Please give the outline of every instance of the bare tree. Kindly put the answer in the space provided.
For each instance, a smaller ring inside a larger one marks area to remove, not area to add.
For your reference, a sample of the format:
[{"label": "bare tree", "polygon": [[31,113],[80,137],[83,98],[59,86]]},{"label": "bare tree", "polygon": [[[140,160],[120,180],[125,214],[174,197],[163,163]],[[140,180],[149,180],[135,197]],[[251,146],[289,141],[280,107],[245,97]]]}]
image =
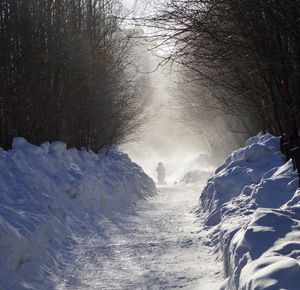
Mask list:
[{"label": "bare tree", "polygon": [[141,87],[145,87],[145,81],[136,75],[130,68],[135,60],[133,56],[133,31],[129,32],[122,26],[121,5],[118,0],[4,0],[0,2],[0,96],[0,145],[5,148],[10,148],[13,137],[22,136],[36,144],[49,140],[59,139],[67,142],[68,146],[85,147],[95,150],[125,141],[140,125],[148,94],[141,94]]},{"label": "bare tree", "polygon": [[[239,128],[227,122],[232,131],[247,131],[251,134],[258,129],[266,129],[276,134],[285,132],[289,134],[295,134],[299,127],[299,99],[298,95],[299,87],[299,25],[300,4],[296,1],[270,0],[266,1],[254,0],[175,0],[166,2],[165,6],[156,17],[150,19],[152,25],[161,30],[157,38],[163,37],[163,42],[175,46],[170,59],[180,64],[188,80],[188,86],[205,86],[209,91],[210,98],[214,98],[219,112],[231,118],[234,124],[238,124]],[[203,95],[199,94],[192,101],[193,105],[197,104],[199,108],[204,105]],[[185,98],[187,109],[190,105],[189,100]]]}]

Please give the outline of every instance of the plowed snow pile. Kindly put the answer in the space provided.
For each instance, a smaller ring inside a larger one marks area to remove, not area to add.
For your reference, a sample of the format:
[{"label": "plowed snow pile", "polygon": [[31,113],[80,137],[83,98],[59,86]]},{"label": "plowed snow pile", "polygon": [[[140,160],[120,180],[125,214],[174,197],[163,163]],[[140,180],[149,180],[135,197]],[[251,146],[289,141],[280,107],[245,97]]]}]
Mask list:
[{"label": "plowed snow pile", "polygon": [[210,178],[201,195],[201,206],[198,211],[203,211],[206,216],[205,225],[210,228],[212,244],[219,250],[224,262],[224,270],[227,280],[222,289],[265,290],[277,290],[281,289],[294,290],[300,290],[300,190],[297,190],[298,184],[298,175],[294,172],[291,161],[285,163],[284,158],[280,152],[280,142],[278,138],[268,134],[261,134],[248,140],[245,147],[234,152],[226,161]]},{"label": "plowed snow pile", "polygon": [[126,155],[114,149],[107,157],[104,153],[96,154],[87,150],[66,149],[66,145],[60,142],[46,143],[39,146],[32,145],[21,138],[14,138],[13,150],[5,151],[0,148],[0,289],[7,290],[40,289],[38,290],[51,289],[52,281],[65,266],[61,263],[67,259],[63,254],[75,246],[75,235],[79,236],[90,228],[97,227],[98,222],[102,215],[109,216],[116,212],[132,210],[135,202],[156,193],[154,182],[134,163]]}]

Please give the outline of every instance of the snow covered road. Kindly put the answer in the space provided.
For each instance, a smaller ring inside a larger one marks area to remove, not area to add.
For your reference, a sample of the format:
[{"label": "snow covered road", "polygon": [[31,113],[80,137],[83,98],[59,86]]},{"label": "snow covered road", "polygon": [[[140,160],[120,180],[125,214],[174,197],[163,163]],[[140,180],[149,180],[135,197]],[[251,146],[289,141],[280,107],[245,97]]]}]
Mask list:
[{"label": "snow covered road", "polygon": [[160,187],[158,195],[138,203],[135,212],[127,214],[123,213],[113,219],[107,217],[102,220],[97,232],[86,236],[83,240],[79,241],[70,254],[75,258],[66,263],[59,279],[57,279],[55,289],[59,290],[120,289],[170,289],[174,288],[189,289],[211,290],[218,289],[221,283],[221,266],[203,243],[205,237],[193,211],[193,207],[197,204],[199,192],[189,187],[175,186],[173,187]]}]

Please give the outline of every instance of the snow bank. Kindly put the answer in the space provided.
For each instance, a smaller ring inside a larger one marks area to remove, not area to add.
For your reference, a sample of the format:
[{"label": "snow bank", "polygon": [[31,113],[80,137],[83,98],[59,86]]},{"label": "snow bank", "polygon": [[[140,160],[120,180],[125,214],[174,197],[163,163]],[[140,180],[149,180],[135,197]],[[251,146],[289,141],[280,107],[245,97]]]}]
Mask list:
[{"label": "snow bank", "polygon": [[46,143],[36,147],[20,137],[13,140],[13,150],[5,151],[0,147],[0,289],[10,290],[37,289],[51,289],[51,280],[63,267],[64,253],[75,244],[74,236],[83,234],[86,229],[92,227],[96,228],[98,220],[105,216],[111,216],[124,210],[133,209],[136,201],[156,193],[154,182],[135,164],[124,154],[116,150],[111,151],[107,157],[104,153],[96,154],[87,150],[66,149],[66,145],[60,142]]},{"label": "snow bank", "polygon": [[177,172],[173,175],[173,180],[174,178],[176,184],[177,183],[184,185],[203,185],[207,180],[212,173],[215,167],[213,165],[212,159],[210,155],[206,153],[200,153],[195,156],[192,157],[187,163],[187,165],[178,168]]},{"label": "snow bank", "polygon": [[201,206],[198,210],[204,212],[206,217],[205,223],[210,233],[211,244],[216,247],[222,257],[224,264],[224,273],[227,278],[222,289],[234,289],[253,290],[266,289],[273,290],[284,289],[293,290],[300,289],[300,235],[300,190],[297,190],[298,184],[298,176],[293,170],[291,161],[284,163],[284,158],[280,152],[280,142],[278,138],[268,134],[261,134],[248,140],[245,147],[233,152],[223,165],[216,170],[209,180],[200,197]]},{"label": "snow bank", "polygon": [[180,183],[184,185],[192,184],[196,184],[200,183],[203,184],[205,180],[207,180],[211,173],[210,171],[198,170],[193,170],[188,172],[180,179]]}]

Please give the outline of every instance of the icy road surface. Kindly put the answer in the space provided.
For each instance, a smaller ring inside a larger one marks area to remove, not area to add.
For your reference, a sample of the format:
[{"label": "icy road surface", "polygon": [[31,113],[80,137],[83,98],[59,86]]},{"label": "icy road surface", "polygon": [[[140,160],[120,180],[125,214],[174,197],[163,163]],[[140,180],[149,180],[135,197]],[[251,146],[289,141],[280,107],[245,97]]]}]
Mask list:
[{"label": "icy road surface", "polygon": [[159,189],[159,195],[138,203],[135,213],[123,214],[113,220],[107,218],[102,220],[98,233],[86,237],[73,250],[73,254],[77,258],[65,267],[63,277],[54,289],[60,290],[70,289],[74,290],[135,289],[189,289],[212,290],[218,289],[221,283],[221,265],[216,261],[209,248],[203,245],[205,234],[200,232],[201,226],[193,212],[193,208],[198,202],[199,192],[189,187],[164,187]]}]

